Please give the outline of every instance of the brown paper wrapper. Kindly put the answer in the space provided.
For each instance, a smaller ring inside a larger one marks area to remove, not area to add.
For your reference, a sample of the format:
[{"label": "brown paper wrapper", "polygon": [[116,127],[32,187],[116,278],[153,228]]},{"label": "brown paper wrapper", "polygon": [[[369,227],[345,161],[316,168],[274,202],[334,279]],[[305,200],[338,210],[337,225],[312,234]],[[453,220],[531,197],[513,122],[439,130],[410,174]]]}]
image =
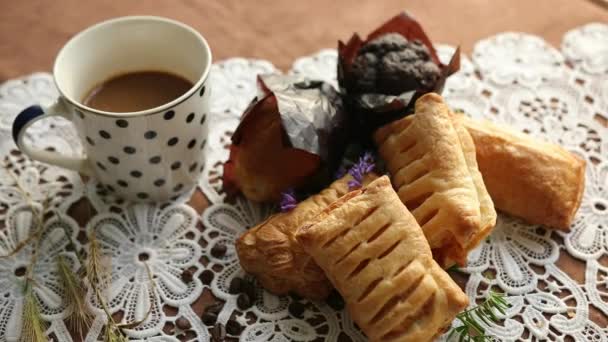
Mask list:
[{"label": "brown paper wrapper", "polygon": [[333,87],[325,82],[310,80],[300,77],[275,74],[259,76],[258,81],[261,98],[253,100],[244,113],[240,123],[233,135],[230,157],[224,168],[224,188],[227,193],[232,194],[241,191],[250,199],[258,201],[278,201],[281,192],[291,188],[299,188],[309,184],[321,170],[332,172],[341,156],[345,138],[343,134],[346,117],[342,109],[341,99]]},{"label": "brown paper wrapper", "polygon": [[[460,69],[460,51],[458,47],[447,66],[440,62],[436,51],[421,25],[413,18],[404,12],[391,19],[369,34],[363,41],[357,33],[353,34],[346,44],[339,40],[338,45],[338,80],[347,112],[355,118],[356,135],[363,135],[364,139],[368,139],[370,133],[376,128],[387,123],[405,116],[413,111],[413,106],[417,98],[429,92],[441,93],[443,89],[446,79]],[[360,50],[366,43],[388,33],[396,33],[401,35],[409,41],[417,40],[427,47],[432,61],[438,66],[440,73],[436,82],[427,88],[410,89],[398,95],[385,94],[378,92],[361,93],[355,85],[355,74],[351,71],[355,59],[358,55]]]}]

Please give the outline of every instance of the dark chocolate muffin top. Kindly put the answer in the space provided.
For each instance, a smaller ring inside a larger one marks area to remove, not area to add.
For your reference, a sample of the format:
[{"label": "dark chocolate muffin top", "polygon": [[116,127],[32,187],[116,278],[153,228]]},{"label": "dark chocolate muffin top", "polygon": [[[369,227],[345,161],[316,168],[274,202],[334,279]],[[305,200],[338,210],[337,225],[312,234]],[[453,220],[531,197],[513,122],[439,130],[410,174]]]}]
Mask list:
[{"label": "dark chocolate muffin top", "polygon": [[398,95],[411,90],[422,89],[428,89],[433,86],[439,77],[440,69],[432,60],[428,48],[417,40],[409,41],[401,35],[396,33],[388,33],[370,41],[361,48],[352,66],[353,79],[356,91],[360,93],[374,93]]}]

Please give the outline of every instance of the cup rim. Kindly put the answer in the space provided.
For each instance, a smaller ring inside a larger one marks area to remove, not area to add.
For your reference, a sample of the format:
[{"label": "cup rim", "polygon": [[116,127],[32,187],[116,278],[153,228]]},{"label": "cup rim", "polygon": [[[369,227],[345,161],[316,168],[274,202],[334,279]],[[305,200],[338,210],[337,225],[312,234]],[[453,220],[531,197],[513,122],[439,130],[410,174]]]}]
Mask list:
[{"label": "cup rim", "polygon": [[[54,61],[53,72],[53,79],[61,97],[73,105],[85,111],[104,116],[115,117],[136,117],[149,115],[164,111],[185,101],[189,98],[201,87],[208,77],[212,63],[212,52],[205,38],[196,30],[190,26],[181,22],[164,17],[140,15],[142,16],[124,16],[103,21],[95,24],[81,31],[74,36],[62,47]],[[192,33],[200,42],[208,56],[207,62],[201,75],[194,85],[185,93],[177,98],[163,105],[140,111],[132,112],[112,112],[100,110],[87,106],[67,95],[62,89],[58,82],[56,77],[59,61],[68,46],[84,36],[92,32],[108,25],[120,22],[137,21],[142,21],[142,20],[162,22],[178,26]]]}]

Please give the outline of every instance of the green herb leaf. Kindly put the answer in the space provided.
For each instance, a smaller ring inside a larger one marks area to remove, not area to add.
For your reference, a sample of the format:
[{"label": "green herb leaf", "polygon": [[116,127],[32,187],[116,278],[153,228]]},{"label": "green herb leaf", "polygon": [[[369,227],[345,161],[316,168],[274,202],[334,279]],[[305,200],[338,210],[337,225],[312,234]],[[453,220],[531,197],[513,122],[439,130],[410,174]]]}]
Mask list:
[{"label": "green herb leaf", "polygon": [[485,329],[482,325],[488,325],[499,321],[496,311],[500,312],[503,316],[506,312],[506,309],[510,307],[503,294],[489,291],[488,296],[485,301],[477,306],[457,314],[456,319],[460,321],[462,325],[454,328],[449,332],[447,340],[449,341],[456,335],[459,342],[481,342],[490,340],[490,336],[485,335]]}]

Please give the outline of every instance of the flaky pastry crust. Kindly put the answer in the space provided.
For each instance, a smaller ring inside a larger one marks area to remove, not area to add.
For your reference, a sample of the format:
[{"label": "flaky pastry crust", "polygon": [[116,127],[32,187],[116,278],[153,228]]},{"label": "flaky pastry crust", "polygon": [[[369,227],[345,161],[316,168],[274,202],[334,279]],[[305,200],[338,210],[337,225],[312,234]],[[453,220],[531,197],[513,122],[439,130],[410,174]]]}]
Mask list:
[{"label": "flaky pastry crust", "polygon": [[[301,202],[292,210],[288,212],[275,214],[256,226],[250,229],[239,238],[236,243],[236,249],[241,265],[245,271],[255,276],[264,288],[275,294],[281,295],[292,292],[309,299],[318,300],[326,298],[333,288],[323,272],[303,250],[295,238],[296,229],[307,220],[315,216],[323,209],[349,191],[347,182],[353,179],[349,174],[342,178],[332,183],[329,187]],[[365,175],[363,185],[378,177],[372,174]]]},{"label": "flaky pastry crust", "polygon": [[474,144],[466,130],[454,123],[448,108],[439,95],[432,93],[420,97],[415,104],[415,114],[389,124],[377,130],[374,136],[381,157],[385,160],[395,188],[401,200],[412,213],[424,231],[438,263],[447,268],[455,263],[462,265],[466,262],[467,253],[471,250],[490,233],[496,222],[496,212],[477,167]]},{"label": "flaky pastry crust", "polygon": [[517,132],[509,128],[500,127],[487,121],[474,120],[462,114],[454,114],[454,120],[467,129],[475,143],[478,165],[487,188],[497,209],[522,218],[529,223],[545,225],[566,231],[570,230],[570,226],[580,205],[585,183],[585,160],[569,152],[558,145],[535,139],[525,134]]},{"label": "flaky pastry crust", "polygon": [[371,341],[430,341],[440,334],[468,303],[467,297],[449,276],[433,259],[430,248],[420,227],[413,216],[401,202],[392,187],[388,178],[384,176],[373,182],[366,188],[348,193],[298,230],[296,237],[305,251],[312,256],[344,298],[350,315]]}]

